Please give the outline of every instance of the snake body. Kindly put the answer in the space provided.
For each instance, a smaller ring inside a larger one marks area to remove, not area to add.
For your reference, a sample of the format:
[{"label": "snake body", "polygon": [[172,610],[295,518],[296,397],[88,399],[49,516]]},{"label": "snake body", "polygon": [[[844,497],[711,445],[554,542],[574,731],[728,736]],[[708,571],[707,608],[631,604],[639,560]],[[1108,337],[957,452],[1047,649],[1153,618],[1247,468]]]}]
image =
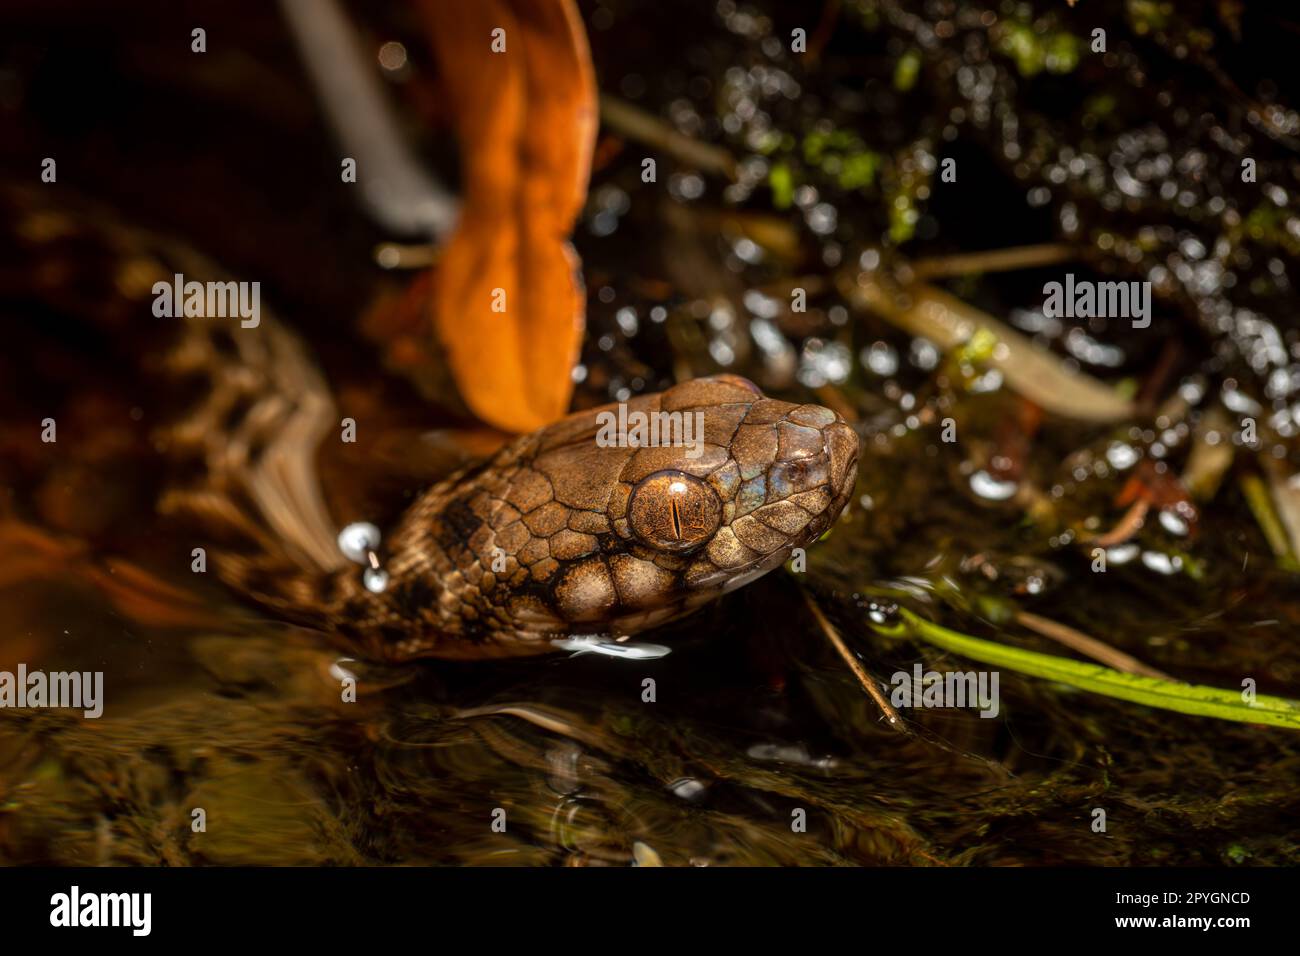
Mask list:
[{"label": "snake body", "polygon": [[[216,549],[216,570],[233,589],[290,619],[341,636],[373,657],[397,661],[420,657],[479,659],[553,653],[556,640],[578,634],[618,639],[668,621],[773,569],[826,532],[853,493],[859,445],[853,430],[826,407],[772,400],[745,378],[723,374],[691,381],[617,405],[583,411],[509,443],[491,458],[433,484],[415,499],[383,538],[376,555],[386,575],[383,588],[368,587],[363,570],[340,555],[314,470],[317,449],[339,420],[328,389],[301,340],[266,312],[256,328],[242,328],[236,320],[185,318],[157,365],[169,375],[200,379],[202,401],[160,434],[156,445],[171,461],[189,459],[199,477],[169,490],[159,505],[166,514],[189,516],[217,542],[240,536],[248,546],[241,551]],[[219,269],[195,253],[107,217],[53,213],[26,194],[5,196],[21,253],[49,263],[66,254],[61,241],[76,230],[68,267],[85,268],[87,234],[95,237],[115,293],[135,300],[121,307],[147,321],[150,280],[182,268],[189,276],[220,279]],[[611,414],[633,421],[638,414],[698,422],[697,442],[652,444],[607,428]]]}]

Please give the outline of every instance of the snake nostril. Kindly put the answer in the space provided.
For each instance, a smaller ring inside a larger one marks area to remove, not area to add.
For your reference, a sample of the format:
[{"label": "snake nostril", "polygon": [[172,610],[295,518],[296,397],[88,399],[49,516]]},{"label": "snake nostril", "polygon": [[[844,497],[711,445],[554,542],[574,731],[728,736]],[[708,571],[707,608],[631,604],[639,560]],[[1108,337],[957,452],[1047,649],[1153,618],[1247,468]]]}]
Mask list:
[{"label": "snake nostril", "polygon": [[859,443],[857,435],[849,425],[837,422],[826,428],[826,447],[829,460],[832,485],[837,489],[844,489],[855,477],[859,453]]}]

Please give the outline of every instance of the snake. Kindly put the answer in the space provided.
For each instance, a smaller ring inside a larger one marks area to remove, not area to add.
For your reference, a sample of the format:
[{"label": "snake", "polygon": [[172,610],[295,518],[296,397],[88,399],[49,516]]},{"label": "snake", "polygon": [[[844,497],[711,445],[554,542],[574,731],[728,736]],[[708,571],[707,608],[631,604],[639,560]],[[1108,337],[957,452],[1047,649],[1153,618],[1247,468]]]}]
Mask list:
[{"label": "snake", "polygon": [[[472,660],[526,657],[554,653],[577,635],[615,642],[674,620],[776,568],[826,534],[853,494],[858,465],[859,437],[842,416],[823,406],[772,399],[740,374],[715,374],[570,415],[424,487],[386,530],[365,540],[366,564],[350,559],[324,502],[315,458],[340,419],[328,385],[303,340],[265,308],[256,327],[244,328],[237,318],[176,318],[174,334],[148,367],[159,376],[198,381],[201,399],[160,430],[154,444],[166,461],[189,463],[186,481],[168,485],[157,503],[161,514],[189,519],[217,544],[241,538],[245,548],[214,547],[217,574],[237,595],[298,624],[337,636],[369,657],[393,663],[425,658]],[[54,207],[46,198],[12,190],[4,194],[10,257],[45,263],[28,281],[85,286],[93,280],[69,279],[70,270],[98,269],[105,295],[126,299],[118,311],[157,323],[148,311],[154,282],[178,273],[213,280],[227,277],[217,265],[177,240],[135,228],[98,209]],[[616,420],[694,424],[693,436],[665,425],[668,440],[650,441],[635,429],[609,427]]]}]

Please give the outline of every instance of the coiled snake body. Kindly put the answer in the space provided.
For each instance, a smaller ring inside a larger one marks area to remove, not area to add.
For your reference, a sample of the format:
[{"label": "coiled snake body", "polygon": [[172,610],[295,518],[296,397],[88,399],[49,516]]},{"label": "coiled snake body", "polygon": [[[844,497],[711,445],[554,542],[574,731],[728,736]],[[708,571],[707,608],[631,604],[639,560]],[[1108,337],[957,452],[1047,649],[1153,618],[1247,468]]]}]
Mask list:
[{"label": "coiled snake body", "polygon": [[[328,389],[301,342],[264,310],[257,328],[242,328],[234,319],[186,318],[160,364],[170,375],[201,378],[203,400],[160,436],[158,444],[168,457],[196,459],[200,478],[170,489],[159,505],[165,513],[195,516],[202,528],[241,535],[256,547],[214,555],[216,570],[234,589],[298,622],[348,637],[370,655],[393,661],[424,657],[475,659],[553,653],[556,640],[578,634],[617,638],[666,622],[773,569],[828,529],[853,493],[859,445],[854,431],[829,409],[768,399],[751,382],[731,374],[699,379],[626,402],[625,415],[679,413],[702,425],[701,444],[640,447],[602,431],[602,409],[585,410],[510,443],[489,460],[452,475],[420,494],[385,536],[375,555],[386,575],[383,588],[367,587],[362,569],[342,556],[319,490],[314,461],[319,444],[340,422]],[[60,240],[76,227],[78,261],[84,260],[87,228],[110,255],[113,275],[133,270],[139,281],[114,286],[147,323],[150,282],[183,270],[187,277],[222,280],[217,268],[192,252],[103,217],[54,213],[24,193],[4,197],[24,255],[60,256]]]}]

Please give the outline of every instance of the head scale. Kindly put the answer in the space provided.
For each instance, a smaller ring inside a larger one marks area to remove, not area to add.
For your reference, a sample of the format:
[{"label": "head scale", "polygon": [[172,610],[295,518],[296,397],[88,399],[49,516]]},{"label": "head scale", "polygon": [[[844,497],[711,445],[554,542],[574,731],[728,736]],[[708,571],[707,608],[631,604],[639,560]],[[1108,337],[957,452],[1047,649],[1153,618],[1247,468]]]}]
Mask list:
[{"label": "head scale", "polygon": [[[684,383],[657,394],[578,413],[540,432],[530,446],[528,464],[514,478],[504,496],[529,531],[525,539],[502,528],[512,567],[501,583],[517,591],[506,598],[520,628],[550,632],[574,630],[627,634],[670,620],[779,566],[794,549],[812,544],[838,516],[853,491],[858,457],[858,438],[836,413],[820,406],[794,404],[766,398],[754,384],[736,375],[720,375]],[[484,550],[503,546],[495,539]]]}]

